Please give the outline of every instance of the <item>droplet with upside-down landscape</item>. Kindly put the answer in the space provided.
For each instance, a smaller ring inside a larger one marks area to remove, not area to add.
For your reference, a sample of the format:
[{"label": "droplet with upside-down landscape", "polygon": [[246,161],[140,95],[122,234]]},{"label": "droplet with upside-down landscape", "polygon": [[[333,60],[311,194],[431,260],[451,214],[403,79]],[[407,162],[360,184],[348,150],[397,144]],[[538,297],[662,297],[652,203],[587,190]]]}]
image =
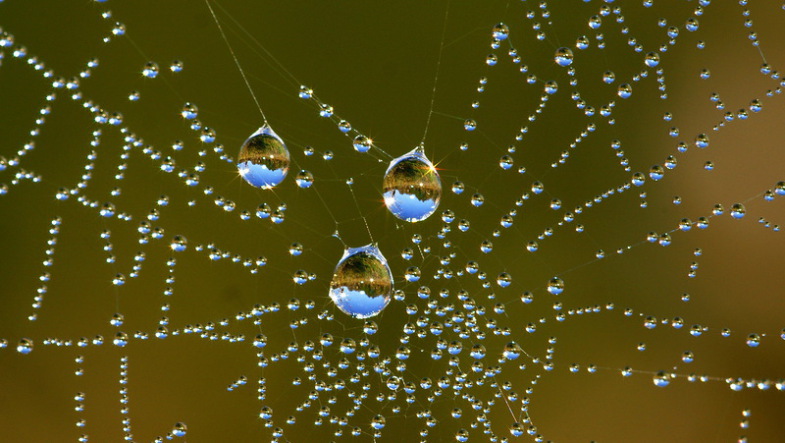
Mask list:
[{"label": "droplet with upside-down landscape", "polygon": [[290,154],[284,142],[272,129],[266,122],[244,142],[240,150],[237,161],[238,172],[245,181],[254,186],[264,189],[269,189],[281,183],[286,176],[290,165]]},{"label": "droplet with upside-down landscape", "polygon": [[383,179],[383,192],[385,204],[392,214],[402,220],[410,222],[418,222],[426,219],[437,209],[441,197],[442,187],[439,175],[431,161],[425,155],[421,145],[413,150],[391,161]]},{"label": "droplet with upside-down landscape", "polygon": [[343,256],[336,266],[330,286],[330,298],[341,311],[355,318],[367,318],[379,314],[390,302],[393,286],[392,274],[386,259],[376,245],[371,244],[356,248],[347,248],[344,252]]}]

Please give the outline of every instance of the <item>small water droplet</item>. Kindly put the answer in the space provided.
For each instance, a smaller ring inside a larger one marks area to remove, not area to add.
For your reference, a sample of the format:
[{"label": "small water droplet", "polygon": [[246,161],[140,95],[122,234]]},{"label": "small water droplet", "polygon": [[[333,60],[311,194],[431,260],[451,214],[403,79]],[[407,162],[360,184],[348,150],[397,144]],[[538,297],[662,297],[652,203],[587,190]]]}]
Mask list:
[{"label": "small water droplet", "polygon": [[177,235],[173,237],[170,246],[171,250],[175,252],[184,252],[187,248],[187,240],[184,236]]},{"label": "small water droplet", "polygon": [[509,35],[509,28],[506,24],[502,23],[497,23],[493,28],[492,35],[494,39],[501,41],[507,39]]},{"label": "small water droplet", "polygon": [[554,295],[560,295],[564,290],[565,285],[563,279],[555,277],[548,282],[547,289],[548,292]]},{"label": "small water droplet", "polygon": [[737,203],[732,205],[730,215],[735,219],[739,219],[743,218],[746,214],[746,209],[744,205],[740,203]]},{"label": "small water droplet", "polygon": [[658,371],[653,377],[653,382],[656,386],[661,387],[665,387],[669,385],[671,377],[670,375],[664,371]]},{"label": "small water droplet", "polygon": [[183,118],[191,120],[196,118],[198,114],[198,110],[197,106],[189,102],[186,102],[181,111],[181,115]]},{"label": "small water droplet", "polygon": [[156,78],[158,75],[159,71],[159,67],[157,63],[151,61],[151,62],[146,63],[144,67],[143,68],[142,73],[145,77],[150,78]]},{"label": "small water droplet", "polygon": [[26,338],[22,338],[18,343],[16,349],[18,353],[23,354],[28,354],[32,352],[34,345],[33,340]]},{"label": "small water droplet", "polygon": [[295,180],[297,184],[300,188],[309,188],[313,185],[314,181],[314,177],[312,173],[306,170],[302,170],[296,176]]},{"label": "small water droplet", "polygon": [[572,65],[574,56],[572,50],[566,47],[562,47],[558,48],[554,56],[554,60],[559,66],[566,67]]},{"label": "small water droplet", "polygon": [[364,135],[360,134],[355,137],[353,141],[353,146],[356,151],[362,153],[368,152],[372,146],[372,142],[371,139]]},{"label": "small water droplet", "polygon": [[183,437],[186,435],[187,431],[187,427],[185,423],[179,422],[173,426],[172,433],[175,437]]}]

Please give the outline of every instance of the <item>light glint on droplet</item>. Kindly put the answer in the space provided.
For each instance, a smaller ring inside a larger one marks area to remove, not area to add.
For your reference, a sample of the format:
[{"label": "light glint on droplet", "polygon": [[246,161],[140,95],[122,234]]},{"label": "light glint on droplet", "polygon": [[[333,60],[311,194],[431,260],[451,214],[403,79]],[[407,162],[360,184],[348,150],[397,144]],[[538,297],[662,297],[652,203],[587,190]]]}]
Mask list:
[{"label": "light glint on droplet", "polygon": [[240,150],[237,161],[238,172],[245,181],[254,186],[264,189],[269,189],[279,184],[286,177],[290,163],[290,156],[289,151],[282,139],[274,132],[270,126],[265,124],[247,139],[243,144]]},{"label": "light glint on droplet", "polygon": [[410,222],[418,222],[426,219],[436,210],[440,202],[442,189],[439,174],[419,147],[392,161],[385,174],[383,184],[383,192],[385,204],[392,214],[402,220]]}]

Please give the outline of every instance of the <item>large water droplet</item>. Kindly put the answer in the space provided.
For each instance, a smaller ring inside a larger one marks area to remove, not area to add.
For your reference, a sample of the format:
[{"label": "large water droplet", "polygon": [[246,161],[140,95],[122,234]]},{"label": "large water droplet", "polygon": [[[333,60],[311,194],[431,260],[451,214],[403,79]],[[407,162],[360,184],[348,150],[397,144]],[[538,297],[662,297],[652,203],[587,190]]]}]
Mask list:
[{"label": "large water droplet", "polygon": [[441,196],[442,187],[439,175],[431,162],[419,147],[392,161],[385,174],[383,188],[385,204],[393,215],[405,221],[416,222],[426,219],[437,209]]},{"label": "large water droplet", "polygon": [[375,245],[367,245],[356,248],[347,248],[343,256],[337,265],[330,286],[330,297],[339,309],[345,313],[356,318],[365,318],[375,316],[385,308],[390,300],[393,287],[392,274],[386,259]]},{"label": "large water droplet", "polygon": [[238,171],[243,178],[250,184],[257,187],[268,189],[277,185],[285,178],[289,168],[290,160],[290,154],[284,142],[266,123],[247,139],[241,147],[237,162]]}]

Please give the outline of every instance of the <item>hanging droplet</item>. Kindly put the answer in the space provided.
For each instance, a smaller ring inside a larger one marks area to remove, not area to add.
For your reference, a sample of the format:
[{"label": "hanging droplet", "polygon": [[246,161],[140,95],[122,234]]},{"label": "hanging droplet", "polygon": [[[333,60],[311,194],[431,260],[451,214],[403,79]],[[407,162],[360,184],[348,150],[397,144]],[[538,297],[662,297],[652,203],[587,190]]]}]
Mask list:
[{"label": "hanging droplet", "polygon": [[404,221],[417,222],[426,219],[437,209],[440,201],[442,188],[439,175],[431,162],[424,154],[422,148],[418,147],[406,154],[392,161],[385,174],[383,182],[383,188],[385,204],[392,214]]},{"label": "hanging droplet", "polygon": [[356,248],[347,248],[335,269],[330,286],[330,297],[338,308],[345,313],[356,318],[368,318],[376,315],[384,309],[390,301],[393,288],[392,274],[386,259],[375,245],[372,244]]},{"label": "hanging droplet", "polygon": [[237,162],[238,172],[248,183],[259,188],[268,189],[278,185],[286,176],[290,162],[290,154],[284,142],[266,123],[247,139],[241,147]]}]

